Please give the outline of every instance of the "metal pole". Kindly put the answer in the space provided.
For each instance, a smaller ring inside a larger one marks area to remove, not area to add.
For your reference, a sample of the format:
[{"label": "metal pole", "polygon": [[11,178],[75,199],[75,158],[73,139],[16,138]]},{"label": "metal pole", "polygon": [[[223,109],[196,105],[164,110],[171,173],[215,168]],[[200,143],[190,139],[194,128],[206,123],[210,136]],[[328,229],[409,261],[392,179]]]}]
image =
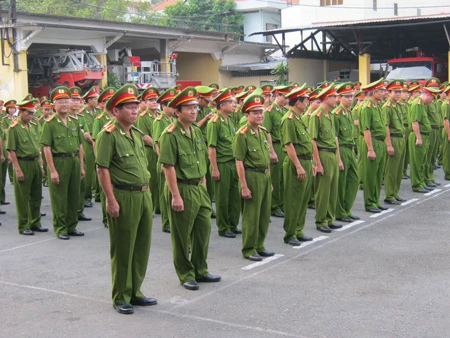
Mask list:
[{"label": "metal pole", "polygon": [[[19,63],[17,47],[16,42],[17,44],[17,33],[16,28],[12,28],[12,30],[13,40],[11,45],[12,47],[13,58],[14,64],[14,72],[18,72],[22,71],[19,68]],[[17,23],[16,2],[16,0],[11,0],[11,21],[13,25]]]}]

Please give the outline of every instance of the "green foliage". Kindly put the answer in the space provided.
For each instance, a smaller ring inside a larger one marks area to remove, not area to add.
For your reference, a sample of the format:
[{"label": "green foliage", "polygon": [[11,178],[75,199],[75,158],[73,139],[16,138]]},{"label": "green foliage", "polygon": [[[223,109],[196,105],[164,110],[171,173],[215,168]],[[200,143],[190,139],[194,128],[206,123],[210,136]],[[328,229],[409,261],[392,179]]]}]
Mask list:
[{"label": "green foliage", "polygon": [[289,66],[283,62],[271,71],[272,76],[273,75],[277,75],[278,77],[278,79],[276,81],[276,85],[279,86],[288,85],[289,81],[288,79],[289,71]]},{"label": "green foliage", "polygon": [[[115,73],[111,72],[107,72],[107,87],[115,87],[113,88],[118,89],[122,86],[121,82],[119,78]],[[102,88],[102,90],[104,89],[106,88]]]}]

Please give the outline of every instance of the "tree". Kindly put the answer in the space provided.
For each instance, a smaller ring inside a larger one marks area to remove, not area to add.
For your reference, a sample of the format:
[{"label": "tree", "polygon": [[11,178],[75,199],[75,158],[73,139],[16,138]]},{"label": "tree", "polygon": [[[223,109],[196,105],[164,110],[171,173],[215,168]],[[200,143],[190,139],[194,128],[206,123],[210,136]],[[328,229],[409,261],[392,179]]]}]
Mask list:
[{"label": "tree", "polygon": [[286,85],[288,84],[289,67],[286,63],[285,65],[284,61],[276,66],[271,72],[272,75],[277,75],[278,77],[277,81],[276,79],[276,84],[277,86]]}]

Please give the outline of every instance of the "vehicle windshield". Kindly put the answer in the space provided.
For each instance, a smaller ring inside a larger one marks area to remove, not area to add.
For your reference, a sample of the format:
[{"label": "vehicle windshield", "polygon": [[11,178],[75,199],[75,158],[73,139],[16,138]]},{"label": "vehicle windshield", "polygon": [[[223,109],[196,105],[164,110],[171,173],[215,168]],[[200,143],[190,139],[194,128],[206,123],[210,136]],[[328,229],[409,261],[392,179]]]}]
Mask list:
[{"label": "vehicle windshield", "polygon": [[432,62],[430,61],[416,61],[412,62],[394,62],[389,64],[392,68],[393,70],[397,68],[401,68],[420,67],[425,67],[429,69],[430,70],[432,70]]},{"label": "vehicle windshield", "polygon": [[430,68],[423,66],[415,66],[411,67],[409,66],[407,67],[397,67],[388,74],[386,78],[387,80],[391,80],[400,79],[406,81],[428,79],[432,77],[432,72]]}]

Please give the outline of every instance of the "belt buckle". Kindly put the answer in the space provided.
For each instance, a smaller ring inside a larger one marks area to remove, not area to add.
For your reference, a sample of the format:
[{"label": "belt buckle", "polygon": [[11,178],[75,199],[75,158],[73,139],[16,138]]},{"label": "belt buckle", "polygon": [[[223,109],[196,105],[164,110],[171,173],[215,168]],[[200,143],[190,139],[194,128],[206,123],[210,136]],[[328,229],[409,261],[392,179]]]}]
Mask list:
[{"label": "belt buckle", "polygon": [[141,191],[143,192],[147,190],[148,190],[149,186],[147,185],[143,186],[142,185]]},{"label": "belt buckle", "polygon": [[74,158],[76,154],[74,152],[73,154],[72,152],[71,157]]},{"label": "belt buckle", "polygon": [[269,169],[265,169],[264,172],[266,175],[269,171]]},{"label": "belt buckle", "polygon": [[197,186],[200,186],[202,182],[201,179],[197,184]]}]

